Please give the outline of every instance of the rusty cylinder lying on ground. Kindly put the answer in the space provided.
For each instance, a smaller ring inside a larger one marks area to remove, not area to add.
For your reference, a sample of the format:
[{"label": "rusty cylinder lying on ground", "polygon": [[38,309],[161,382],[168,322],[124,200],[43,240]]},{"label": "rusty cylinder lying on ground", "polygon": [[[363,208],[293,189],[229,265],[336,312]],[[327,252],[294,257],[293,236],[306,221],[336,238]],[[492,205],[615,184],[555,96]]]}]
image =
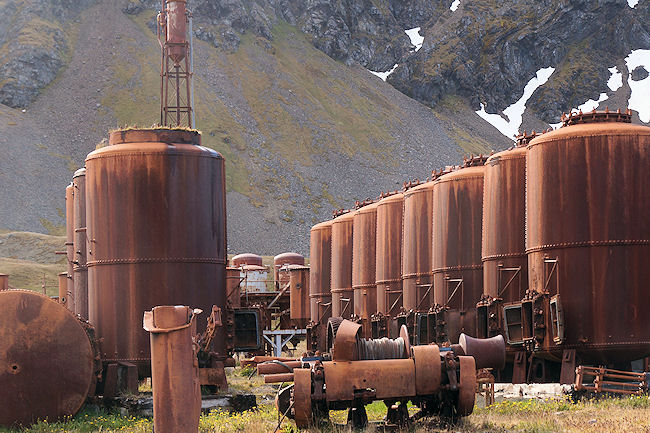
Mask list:
[{"label": "rusty cylinder lying on ground", "polygon": [[197,354],[193,346],[193,337],[196,332],[196,323],[193,318],[202,310],[194,310],[185,306],[158,306],[144,313],[143,328],[150,333],[151,355],[151,371],[153,395],[154,429],[155,433],[185,433],[198,432],[198,426],[201,409],[201,397]]}]

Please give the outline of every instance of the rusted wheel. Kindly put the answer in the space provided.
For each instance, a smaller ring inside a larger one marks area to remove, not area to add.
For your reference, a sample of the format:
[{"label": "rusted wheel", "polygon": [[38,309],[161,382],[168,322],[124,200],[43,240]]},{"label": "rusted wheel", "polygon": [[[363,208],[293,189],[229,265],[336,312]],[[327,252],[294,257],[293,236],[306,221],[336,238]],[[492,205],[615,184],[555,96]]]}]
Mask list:
[{"label": "rusted wheel", "polygon": [[470,356],[459,356],[460,366],[460,382],[457,409],[457,416],[469,416],[473,411],[475,402],[476,388],[476,371],[474,358]]},{"label": "rusted wheel", "polygon": [[93,379],[94,353],[89,339],[80,321],[63,306],[43,295],[31,291],[11,290],[0,292],[0,403],[0,425],[22,424],[28,425],[40,419],[54,420],[76,413],[84,402],[90,390]]},{"label": "rusted wheel", "polygon": [[406,325],[402,325],[400,328],[399,337],[403,338],[404,344],[405,358],[409,357],[411,352],[410,337],[409,339],[408,329]]},{"label": "rusted wheel", "polygon": [[430,395],[436,392],[440,389],[441,379],[441,364],[439,347],[436,345],[423,345],[421,346],[413,346],[412,349],[415,366],[415,378],[416,394],[421,396],[426,395]]},{"label": "rusted wheel", "polygon": [[312,385],[311,374],[311,369],[294,369],[294,377],[293,400],[294,419],[298,428],[307,428],[311,423],[312,418],[311,399],[311,389]]}]

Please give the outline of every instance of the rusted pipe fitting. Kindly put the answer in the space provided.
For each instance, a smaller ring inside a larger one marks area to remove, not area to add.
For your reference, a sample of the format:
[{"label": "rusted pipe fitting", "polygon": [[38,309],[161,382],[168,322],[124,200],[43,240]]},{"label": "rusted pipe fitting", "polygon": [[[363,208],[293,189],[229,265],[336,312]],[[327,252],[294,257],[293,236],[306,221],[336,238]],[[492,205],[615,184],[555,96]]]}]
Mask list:
[{"label": "rusted pipe fitting", "polygon": [[193,338],[196,332],[196,323],[193,318],[202,310],[194,310],[186,306],[158,306],[144,313],[143,328],[150,333],[151,355],[151,367],[154,414],[154,431],[158,433],[197,432],[201,408],[201,399],[197,353],[198,346],[194,344]]},{"label": "rusted pipe fitting", "polygon": [[301,361],[290,361],[286,362],[278,361],[270,361],[265,363],[257,365],[257,371],[259,375],[274,374],[284,373],[288,373],[292,372],[294,368],[302,368],[303,364]]},{"label": "rusted pipe fitting", "polygon": [[265,383],[275,383],[290,382],[294,381],[294,373],[283,373],[279,374],[268,374],[264,376]]}]

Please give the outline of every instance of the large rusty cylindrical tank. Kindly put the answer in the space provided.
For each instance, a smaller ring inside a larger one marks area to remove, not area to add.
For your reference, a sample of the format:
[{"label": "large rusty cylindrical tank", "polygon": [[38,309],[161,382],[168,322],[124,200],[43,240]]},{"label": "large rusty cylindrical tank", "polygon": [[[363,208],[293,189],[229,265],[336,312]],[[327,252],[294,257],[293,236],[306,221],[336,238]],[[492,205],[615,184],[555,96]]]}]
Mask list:
[{"label": "large rusty cylindrical tank", "polygon": [[482,243],[482,255],[484,282],[483,293],[492,298],[500,298],[507,302],[521,300],[527,287],[527,260],[525,250],[525,190],[526,138],[522,137],[514,148],[497,153],[489,157],[485,164],[485,170],[483,196]]},{"label": "large rusty cylindrical tank", "polygon": [[400,309],[402,305],[401,293],[402,289],[401,273],[402,269],[402,232],[404,196],[402,192],[382,198],[377,205],[376,265],[377,303],[377,312],[394,317]]},{"label": "large rusty cylindrical tank", "polygon": [[250,253],[244,253],[233,256],[231,260],[231,266],[235,267],[239,267],[247,265],[263,266],[263,260],[262,256],[256,254]]},{"label": "large rusty cylindrical tank", "polygon": [[332,248],[331,255],[332,259],[331,274],[332,310],[332,317],[339,317],[350,318],[354,311],[354,299],[352,285],[352,260],[353,230],[354,210],[337,216],[332,223]]},{"label": "large rusty cylindrical tank", "polygon": [[432,237],[432,224],[433,182],[427,182],[411,188],[404,192],[404,208],[402,262],[403,306],[406,311],[426,311],[431,307],[433,300],[433,294],[431,289],[432,277],[431,259]]},{"label": "large rusty cylindrical tank", "polygon": [[[226,308],[226,256],[225,170],[223,157],[213,150],[200,146],[200,133],[189,130],[116,130],[110,134],[109,145],[90,153],[86,160],[87,221],[90,238],[88,255],[89,281],[89,321],[97,330],[103,362],[128,361],[139,365],[141,374],[146,373],[150,363],[149,339],[141,324],[143,312],[159,305],[191,305],[209,313],[214,305]],[[219,329],[211,349],[221,357],[226,357],[224,334]],[[198,321],[198,331],[203,332],[206,321]]]},{"label": "large rusty cylindrical tank", "polygon": [[327,304],[331,303],[331,289],[332,239],[332,227],[333,221],[331,220],[314,225],[310,231],[310,290],[309,294],[310,302],[310,321],[315,324],[320,323],[326,324],[329,317],[331,317],[331,308],[328,308]]},{"label": "large rusty cylindrical tank", "polygon": [[46,296],[32,291],[8,290],[0,292],[0,402],[0,425],[6,426],[15,425],[27,426],[35,421],[46,419],[51,422],[74,415],[82,406],[91,390],[95,379],[94,362],[95,354],[83,324],[62,305]]},{"label": "large rusty cylindrical tank", "polygon": [[433,271],[434,297],[437,305],[447,310],[446,327],[446,335],[437,335],[437,339],[457,343],[461,332],[476,337],[476,305],[482,296],[482,284],[483,274],[481,258],[481,243],[484,167],[485,157],[481,156],[465,160],[464,167],[435,179],[433,193]]},{"label": "large rusty cylindrical tank", "polygon": [[281,272],[281,269],[286,265],[299,265],[303,266],[305,262],[304,256],[298,253],[292,252],[284,252],[286,253],[279,254],[274,257],[273,262],[274,282],[276,290],[280,289],[289,282],[288,270]]},{"label": "large rusty cylindrical tank", "polygon": [[[354,314],[366,322],[377,310],[377,295],[375,269],[376,263],[377,202],[360,207],[355,213],[353,223],[352,272],[352,285],[354,292]],[[364,333],[368,331],[370,327],[364,323]]]},{"label": "large rusty cylindrical tank", "polygon": [[67,295],[68,301],[66,305],[69,310],[75,312],[74,284],[73,279],[74,271],[73,264],[75,259],[74,248],[74,186],[72,182],[66,187],[65,196],[66,222],[66,240],[65,244],[66,248],[67,272],[68,276],[67,285]]},{"label": "large rusty cylindrical tank", "polygon": [[183,60],[187,54],[188,49],[187,34],[187,25],[188,19],[186,15],[186,0],[166,0],[167,11],[166,22],[166,27],[168,50],[168,55],[173,62],[177,64]]},{"label": "large rusty cylindrical tank", "polygon": [[84,319],[88,320],[88,275],[86,263],[87,259],[86,248],[86,203],[85,182],[86,168],[81,168],[75,172],[73,177],[74,197],[74,228],[73,245],[74,253],[73,274],[74,298],[75,300],[74,311]]},{"label": "large rusty cylindrical tank", "polygon": [[559,359],[564,349],[575,349],[580,362],[605,364],[632,360],[650,355],[650,330],[644,310],[649,293],[650,262],[650,127],[630,124],[630,113],[616,113],[607,111],[563,116],[564,126],[534,139],[528,146],[526,174],[526,247],[529,271],[529,290],[550,296],[549,311],[542,348]]}]

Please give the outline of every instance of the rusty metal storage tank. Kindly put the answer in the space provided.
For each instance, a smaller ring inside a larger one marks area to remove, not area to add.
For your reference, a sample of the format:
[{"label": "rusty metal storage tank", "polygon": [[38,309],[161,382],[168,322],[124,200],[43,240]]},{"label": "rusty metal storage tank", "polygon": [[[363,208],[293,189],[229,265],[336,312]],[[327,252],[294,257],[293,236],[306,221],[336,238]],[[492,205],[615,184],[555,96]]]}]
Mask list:
[{"label": "rusty metal storage tank", "polygon": [[68,301],[66,307],[73,312],[75,311],[74,287],[73,277],[74,273],[73,265],[75,253],[74,252],[74,187],[72,182],[66,187],[65,194],[66,224],[66,240],[65,244],[66,248],[67,272],[67,297]]},{"label": "rusty metal storage tank", "polygon": [[529,287],[536,295],[549,297],[543,306],[549,310],[544,324],[546,332],[536,337],[544,352],[558,360],[574,350],[580,362],[603,364],[628,361],[650,355],[650,332],[645,311],[649,294],[650,266],[650,127],[630,124],[631,113],[597,112],[563,116],[564,127],[533,139],[528,146],[526,177],[526,251],[528,255]]},{"label": "rusty metal storage tank", "polygon": [[353,220],[352,270],[352,282],[354,301],[354,314],[363,321],[363,331],[366,337],[370,337],[369,332],[370,328],[369,319],[377,310],[377,295],[375,269],[376,263],[376,242],[377,228],[376,224],[377,214],[377,202],[372,203],[364,202],[355,213]]},{"label": "rusty metal storage tank", "polygon": [[[433,194],[433,267],[434,299],[441,312],[437,315],[436,338],[439,342],[449,341],[456,344],[461,332],[476,337],[476,306],[482,295],[482,284],[483,274],[481,256],[481,244],[484,168],[485,156],[466,158],[462,168],[437,178],[434,183]],[[440,326],[440,316],[445,326]]]},{"label": "rusty metal storage tank", "polygon": [[304,257],[300,254],[293,252],[286,252],[281,254],[276,255],[273,260],[274,276],[274,282],[276,290],[280,289],[289,282],[289,276],[288,271],[284,272],[280,272],[280,269],[285,265],[304,265],[305,263]]},{"label": "rusty metal storage tank", "polygon": [[238,308],[241,306],[240,285],[242,280],[240,274],[240,269],[236,267],[228,266],[226,268],[226,299],[229,306],[233,308]]},{"label": "rusty metal storage tank", "polygon": [[262,256],[256,254],[248,253],[244,253],[233,256],[231,260],[231,266],[235,267],[239,267],[245,265],[250,265],[263,266],[263,260]]},{"label": "rusty metal storage tank", "polygon": [[332,310],[332,317],[337,317],[350,318],[354,311],[354,299],[352,285],[352,261],[353,227],[354,211],[348,211],[336,216],[332,222],[332,250],[331,255],[332,259],[331,274]]},{"label": "rusty metal storage tank", "polygon": [[301,328],[305,328],[310,320],[310,267],[296,264],[289,264],[285,266],[289,275],[290,305],[290,317],[292,325]]},{"label": "rusty metal storage tank", "polygon": [[376,265],[377,303],[377,312],[389,316],[394,317],[402,306],[402,281],[401,277],[402,267],[402,244],[404,193],[395,193],[382,198],[377,204]]},{"label": "rusty metal storage tank", "polygon": [[536,134],[518,136],[516,147],[494,154],[488,158],[485,164],[483,196],[482,241],[483,283],[483,299],[477,310],[477,337],[484,338],[495,336],[504,330],[500,304],[518,301],[523,297],[528,285],[527,257],[525,251],[525,181],[526,145]]},{"label": "rusty metal storage tank", "polygon": [[432,277],[431,259],[432,241],[433,182],[425,182],[404,191],[402,269],[402,276],[403,306],[406,311],[426,311],[432,306],[433,294],[431,289]]},{"label": "rusty metal storage tank", "polygon": [[[203,310],[206,317],[214,305],[225,309],[226,297],[226,248],[225,177],[224,159],[216,151],[200,146],[200,135],[197,131],[168,129],[135,129],[110,132],[109,146],[91,152],[86,159],[86,190],[89,239],[88,259],[89,277],[89,321],[95,327],[100,343],[101,358],[105,363],[126,361],[139,365],[141,374],[147,374],[150,362],[149,336],[142,326],[142,313],[160,305],[190,305]],[[225,358],[225,337],[219,329],[212,348],[218,357]],[[198,321],[198,332],[203,332],[206,319]]]},{"label": "rusty metal storage tank", "polygon": [[169,57],[177,64],[181,62],[185,57],[189,48],[187,40],[187,22],[188,18],[186,14],[186,0],[166,0],[166,33]]},{"label": "rusty metal storage tank", "polygon": [[314,324],[326,324],[329,317],[331,317],[331,290],[332,238],[332,229],[333,221],[331,220],[314,225],[310,231],[310,278],[309,287],[310,309],[310,321]]},{"label": "rusty metal storage tank", "polygon": [[86,168],[81,168],[75,172],[73,176],[74,197],[74,232],[73,241],[74,259],[73,266],[74,308],[74,312],[86,320],[88,319],[88,278],[86,262],[86,203],[85,182]]}]

